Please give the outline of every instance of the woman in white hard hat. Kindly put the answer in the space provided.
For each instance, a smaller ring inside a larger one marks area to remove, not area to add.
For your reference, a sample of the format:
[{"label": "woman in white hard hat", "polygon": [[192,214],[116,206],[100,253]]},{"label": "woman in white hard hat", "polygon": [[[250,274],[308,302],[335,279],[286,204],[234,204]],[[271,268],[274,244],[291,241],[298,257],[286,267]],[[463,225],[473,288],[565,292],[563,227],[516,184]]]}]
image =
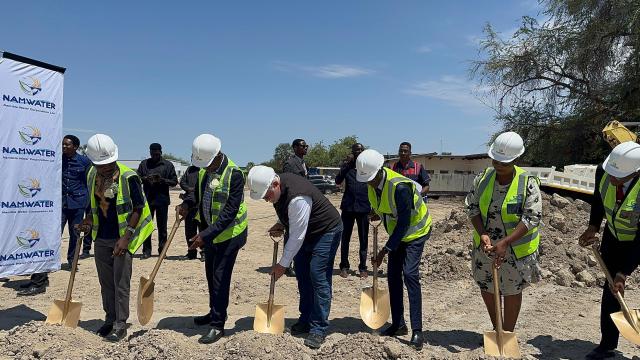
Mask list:
[{"label": "woman in white hard hat", "polygon": [[492,269],[494,265],[499,267],[500,292],[504,297],[504,309],[503,330],[514,331],[522,300],[522,292],[528,285],[540,281],[541,273],[538,263],[538,247],[540,239],[538,228],[542,215],[542,203],[538,179],[519,167],[514,165],[514,161],[524,153],[523,139],[516,132],[506,132],[498,135],[487,153],[493,159],[492,166],[476,177],[473,188],[466,198],[467,213],[474,227],[472,259],[473,278],[480,288],[482,296],[495,329],[496,326]]},{"label": "woman in white hard hat", "polygon": [[618,345],[619,332],[609,315],[620,310],[620,306],[613,293],[621,292],[623,296],[626,278],[637,268],[640,260],[640,241],[638,234],[640,211],[637,204],[637,200],[640,195],[640,182],[638,182],[640,165],[640,145],[631,141],[618,144],[606,159],[601,167],[605,170],[596,172],[595,189],[588,228],[579,238],[580,246],[589,246],[596,242],[602,220],[606,217],[607,225],[603,232],[600,248],[601,254],[609,273],[614,276],[613,284],[606,283],[603,288],[600,317],[601,339],[600,344],[587,355],[586,359],[602,359],[616,356],[614,350]]},{"label": "woman in white hard hat", "polygon": [[141,180],[135,171],[118,162],[118,148],[109,136],[102,134],[97,134],[88,139],[86,153],[93,164],[87,175],[87,184],[90,200],[89,210],[82,224],[77,227],[85,232],[91,230],[91,236],[95,243],[95,261],[102,294],[103,309],[106,311],[105,324],[96,332],[108,341],[117,342],[127,335],[126,324],[129,314],[130,282],[132,274],[132,256],[154,229],[149,207],[143,193]]}]

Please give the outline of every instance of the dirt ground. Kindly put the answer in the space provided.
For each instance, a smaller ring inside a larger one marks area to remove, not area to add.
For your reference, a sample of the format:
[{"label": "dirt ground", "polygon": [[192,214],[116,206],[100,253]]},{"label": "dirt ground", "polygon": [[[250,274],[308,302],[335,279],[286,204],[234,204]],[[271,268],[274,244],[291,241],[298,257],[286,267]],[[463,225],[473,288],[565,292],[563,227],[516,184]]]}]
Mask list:
[{"label": "dirt ground", "polygon": [[[490,322],[476,285],[471,279],[468,251],[471,236],[463,225],[456,226],[455,217],[461,218],[462,199],[440,199],[430,201],[430,211],[437,225],[425,249],[422,271],[423,307],[423,324],[428,344],[418,353],[407,345],[408,337],[393,339],[378,337],[364,325],[359,316],[360,289],[370,285],[371,279],[362,280],[355,276],[343,279],[335,272],[330,334],[322,348],[316,351],[305,348],[303,339],[288,335],[264,335],[253,332],[252,327],[256,304],[267,300],[272,246],[265,230],[275,222],[275,212],[268,203],[248,199],[249,220],[249,240],[238,256],[232,284],[226,337],[212,345],[199,345],[196,340],[206,329],[193,325],[193,316],[208,313],[208,295],[201,261],[184,261],[177,258],[187,252],[183,227],[179,230],[155,281],[155,312],[148,326],[141,326],[136,319],[136,295],[140,277],[149,275],[156,261],[156,256],[146,260],[134,259],[128,339],[114,345],[103,341],[94,332],[101,324],[104,316],[93,257],[81,261],[76,279],[73,298],[83,304],[79,327],[75,329],[44,325],[43,321],[54,299],[64,299],[69,272],[59,271],[50,275],[51,284],[45,294],[26,298],[17,297],[15,290],[28,279],[16,276],[0,288],[0,358],[35,359],[166,359],[170,358],[193,359],[483,359],[482,333],[490,328]],[[523,306],[516,330],[525,359],[580,359],[599,342],[599,308],[601,289],[597,286],[585,286],[589,281],[573,280],[564,286],[558,284],[560,270],[591,270],[585,265],[571,267],[579,253],[567,248],[565,257],[550,254],[545,280],[525,290]],[[298,296],[295,278],[284,277],[276,284],[276,302],[286,305],[287,327],[298,317],[297,307]],[[559,233],[550,232],[542,241],[546,249],[540,258],[543,264],[548,247],[565,242],[574,244],[586,219],[573,218],[573,227],[558,225]],[[639,359],[640,350],[621,337],[617,359]],[[640,293],[635,286],[626,296],[632,307],[640,308]],[[357,264],[357,239],[354,233],[351,249],[351,265]],[[340,194],[329,196],[334,204],[339,205]],[[562,211],[567,218],[585,214]],[[172,194],[173,204],[178,203],[178,192]],[[379,242],[387,241],[384,233]],[[62,252],[66,254],[66,240]],[[408,303],[405,310],[408,321]],[[154,234],[154,250],[157,242]]]}]

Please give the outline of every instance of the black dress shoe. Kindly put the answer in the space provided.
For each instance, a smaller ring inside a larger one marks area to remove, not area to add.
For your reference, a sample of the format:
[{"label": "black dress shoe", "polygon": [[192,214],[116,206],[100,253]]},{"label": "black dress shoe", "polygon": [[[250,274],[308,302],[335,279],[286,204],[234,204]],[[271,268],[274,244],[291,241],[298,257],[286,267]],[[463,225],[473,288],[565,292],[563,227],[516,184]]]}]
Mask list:
[{"label": "black dress shoe", "polygon": [[113,342],[117,342],[121,340],[127,336],[127,332],[126,328],[123,328],[119,329],[114,329],[104,338],[106,341]]},{"label": "black dress shoe", "polygon": [[385,336],[400,336],[407,335],[408,333],[408,329],[406,325],[402,325],[398,326],[392,324],[380,333],[380,335]]},{"label": "black dress shoe", "polygon": [[604,348],[601,344],[596,347],[591,352],[586,355],[585,359],[588,360],[599,360],[604,359],[611,358],[615,356],[615,352],[613,350]]},{"label": "black dress shoe", "polygon": [[304,340],[304,345],[312,349],[319,349],[324,341],[326,337],[320,334],[312,333]]},{"label": "black dress shoe", "polygon": [[224,336],[224,330],[217,329],[215,328],[211,328],[208,332],[208,333],[202,336],[198,341],[200,343],[205,344],[209,344],[213,343],[217,341]]},{"label": "black dress shoe", "polygon": [[289,277],[295,277],[296,275],[295,270],[293,266],[286,268],[285,274]]},{"label": "black dress shoe", "polygon": [[67,262],[69,263],[65,263],[61,264],[61,270],[68,271],[70,271],[72,266],[71,263]]},{"label": "black dress shoe", "polygon": [[106,323],[102,325],[96,332],[100,337],[105,337],[111,333],[113,329],[113,324],[108,324]]},{"label": "black dress shoe", "polygon": [[211,316],[210,314],[206,314],[208,315],[198,316],[194,317],[194,323],[199,326],[207,325],[211,323]]},{"label": "black dress shoe", "polygon": [[0,277],[0,282],[8,282],[10,279],[6,277],[2,277],[1,279]]},{"label": "black dress shoe", "polygon": [[39,294],[47,292],[46,291],[46,287],[44,286],[37,286],[33,285],[31,286],[18,292],[17,295],[20,296],[31,296]]},{"label": "black dress shoe", "polygon": [[151,257],[151,253],[149,252],[143,252],[141,258],[142,259],[147,259]]},{"label": "black dress shoe", "polygon": [[294,335],[299,335],[309,333],[310,329],[310,325],[304,323],[296,322],[295,324],[291,326],[290,331],[291,335],[296,336]]},{"label": "black dress shoe", "polygon": [[90,254],[88,253],[81,253],[83,254],[79,255],[79,259],[86,259],[90,257]]},{"label": "black dress shoe", "polygon": [[424,342],[424,338],[422,332],[423,331],[417,330],[415,332],[414,330],[411,338],[410,343],[415,349],[419,351],[422,350]]}]

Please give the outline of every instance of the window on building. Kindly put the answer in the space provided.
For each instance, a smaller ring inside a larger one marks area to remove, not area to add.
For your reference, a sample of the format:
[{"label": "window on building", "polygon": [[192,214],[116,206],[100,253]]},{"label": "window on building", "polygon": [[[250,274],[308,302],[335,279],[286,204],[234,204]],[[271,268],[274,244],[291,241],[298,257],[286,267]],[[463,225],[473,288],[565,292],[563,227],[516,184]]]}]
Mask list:
[{"label": "window on building", "polygon": [[442,174],[447,174],[450,172],[447,170],[440,170],[439,173]]}]

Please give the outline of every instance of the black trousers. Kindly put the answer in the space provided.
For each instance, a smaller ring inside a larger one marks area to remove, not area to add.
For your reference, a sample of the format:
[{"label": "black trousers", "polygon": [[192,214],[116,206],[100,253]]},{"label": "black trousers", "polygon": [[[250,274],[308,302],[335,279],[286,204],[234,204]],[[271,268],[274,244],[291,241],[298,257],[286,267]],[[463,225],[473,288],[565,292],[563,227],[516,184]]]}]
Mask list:
[{"label": "black trousers", "polygon": [[[614,349],[618,346],[619,332],[609,315],[622,310],[615,297],[610,290],[607,281],[603,287],[600,317],[601,337],[600,345],[606,349]],[[630,249],[631,242],[622,242],[617,240],[607,227],[604,229],[600,251],[605,264],[612,277],[615,277],[616,273],[621,270],[621,258],[626,257]]]},{"label": "black trousers", "polygon": [[368,213],[363,213],[347,211],[342,211],[341,218],[342,218],[343,228],[341,243],[341,254],[340,269],[350,269],[349,258],[349,245],[353,229],[354,223],[357,223],[359,243],[359,262],[358,269],[361,271],[366,271],[367,267],[366,262],[367,258],[369,225],[368,218]]},{"label": "black trousers", "polygon": [[[195,217],[197,211],[198,210],[194,209],[189,212],[185,218],[185,236],[187,244],[187,249],[193,243],[190,241],[198,232],[198,223]],[[197,255],[197,250],[188,250],[187,257],[196,259]]]},{"label": "black trousers", "polygon": [[[156,219],[156,224],[158,231],[158,253],[161,252],[167,239],[167,231],[168,213],[168,209],[169,205],[149,205],[152,218]],[[146,253],[151,254],[152,250],[152,246],[151,235],[143,242],[143,252]]]},{"label": "black trousers", "polygon": [[206,275],[209,293],[209,300],[211,321],[210,325],[216,329],[223,330],[227,315],[231,279],[237,255],[241,248],[246,244],[247,238],[247,229],[237,236],[219,244],[206,243],[204,248],[205,256],[205,265]]},{"label": "black trousers", "polygon": [[406,285],[408,294],[411,326],[412,331],[422,330],[422,299],[419,270],[419,267],[426,240],[430,237],[430,232],[426,235],[410,242],[401,242],[396,250],[388,253],[388,285],[392,319],[392,325],[397,326],[405,325],[404,315],[403,284]]}]

